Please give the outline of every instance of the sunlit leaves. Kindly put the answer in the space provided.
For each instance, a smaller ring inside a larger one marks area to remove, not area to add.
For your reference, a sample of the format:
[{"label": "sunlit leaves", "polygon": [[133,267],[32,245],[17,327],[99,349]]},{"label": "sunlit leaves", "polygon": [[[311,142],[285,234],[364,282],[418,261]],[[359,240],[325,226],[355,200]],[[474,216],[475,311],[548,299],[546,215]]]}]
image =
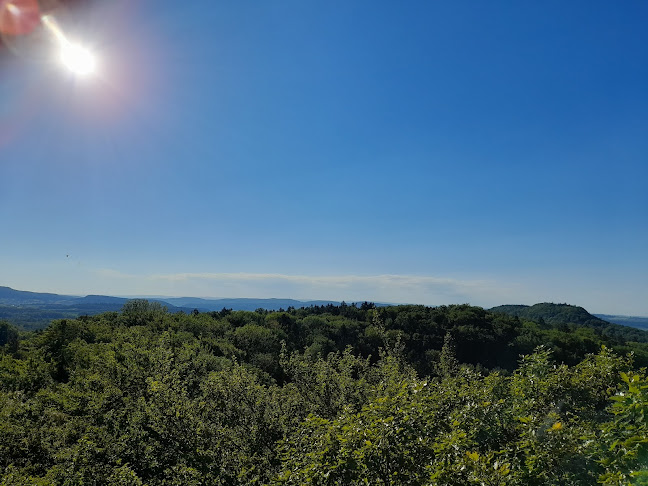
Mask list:
[{"label": "sunlit leaves", "polygon": [[333,312],[311,309],[287,313],[241,312],[170,314],[158,306],[136,302],[123,312],[53,323],[46,331],[19,341],[16,349],[0,352],[0,484],[125,484],[153,486],[171,484],[323,484],[501,485],[520,486],[645,484],[648,440],[648,381],[628,360],[605,348],[570,367],[559,362],[549,347],[541,347],[521,359],[515,370],[497,372],[460,360],[482,340],[497,350],[507,350],[532,325],[514,329],[515,319],[498,318],[468,306],[429,310],[416,305],[393,310],[342,306]]}]

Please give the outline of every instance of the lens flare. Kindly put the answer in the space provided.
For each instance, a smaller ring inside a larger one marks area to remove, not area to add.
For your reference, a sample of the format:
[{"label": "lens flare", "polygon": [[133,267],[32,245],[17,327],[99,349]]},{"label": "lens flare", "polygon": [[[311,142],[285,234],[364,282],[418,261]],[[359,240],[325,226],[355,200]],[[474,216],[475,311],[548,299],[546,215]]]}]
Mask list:
[{"label": "lens flare", "polygon": [[40,23],[41,15],[38,0],[0,0],[0,34],[11,36],[17,36],[31,33]]}]

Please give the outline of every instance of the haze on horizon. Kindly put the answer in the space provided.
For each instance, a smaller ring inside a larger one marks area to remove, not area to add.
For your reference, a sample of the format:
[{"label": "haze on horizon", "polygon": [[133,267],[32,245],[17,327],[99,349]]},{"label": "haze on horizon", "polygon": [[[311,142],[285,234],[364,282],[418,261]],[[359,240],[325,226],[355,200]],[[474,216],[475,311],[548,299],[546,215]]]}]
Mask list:
[{"label": "haze on horizon", "polygon": [[482,306],[566,302],[596,313],[648,316],[648,30],[648,3],[550,2],[534,5],[505,2],[349,2],[245,3],[96,0],[61,13],[57,21],[74,39],[82,39],[101,61],[101,73],[86,81],[64,74],[30,43],[0,52],[0,284],[23,290],[76,294],[281,298],[420,303],[434,305],[466,302]]}]

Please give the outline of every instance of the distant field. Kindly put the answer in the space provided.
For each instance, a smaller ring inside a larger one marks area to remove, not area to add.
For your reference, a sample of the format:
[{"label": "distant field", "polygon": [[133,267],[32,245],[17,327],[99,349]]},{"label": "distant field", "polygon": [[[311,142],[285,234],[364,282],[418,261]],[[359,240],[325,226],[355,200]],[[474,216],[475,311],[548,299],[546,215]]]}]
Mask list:
[{"label": "distant field", "polygon": [[69,306],[43,305],[24,306],[10,305],[0,305],[0,320],[5,320],[23,329],[28,330],[42,329],[48,326],[52,320],[63,319],[73,319],[83,315],[93,315],[109,311],[120,311],[122,304],[104,304],[102,305]]}]

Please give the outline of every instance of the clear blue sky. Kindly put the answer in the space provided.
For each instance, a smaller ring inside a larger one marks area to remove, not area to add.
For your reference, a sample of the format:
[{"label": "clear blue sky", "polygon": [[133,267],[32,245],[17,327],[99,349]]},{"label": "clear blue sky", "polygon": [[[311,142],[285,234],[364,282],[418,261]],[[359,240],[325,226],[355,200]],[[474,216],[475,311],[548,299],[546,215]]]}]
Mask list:
[{"label": "clear blue sky", "polygon": [[311,298],[442,304],[467,302],[484,306],[513,303],[565,302],[586,307],[591,312],[648,315],[648,3],[642,1],[452,2],[320,1],[105,1],[57,18],[67,33],[82,39],[99,55],[101,72],[93,79],[73,79],[34,46],[13,46],[18,55],[0,58],[0,284],[20,289],[80,294]]}]

